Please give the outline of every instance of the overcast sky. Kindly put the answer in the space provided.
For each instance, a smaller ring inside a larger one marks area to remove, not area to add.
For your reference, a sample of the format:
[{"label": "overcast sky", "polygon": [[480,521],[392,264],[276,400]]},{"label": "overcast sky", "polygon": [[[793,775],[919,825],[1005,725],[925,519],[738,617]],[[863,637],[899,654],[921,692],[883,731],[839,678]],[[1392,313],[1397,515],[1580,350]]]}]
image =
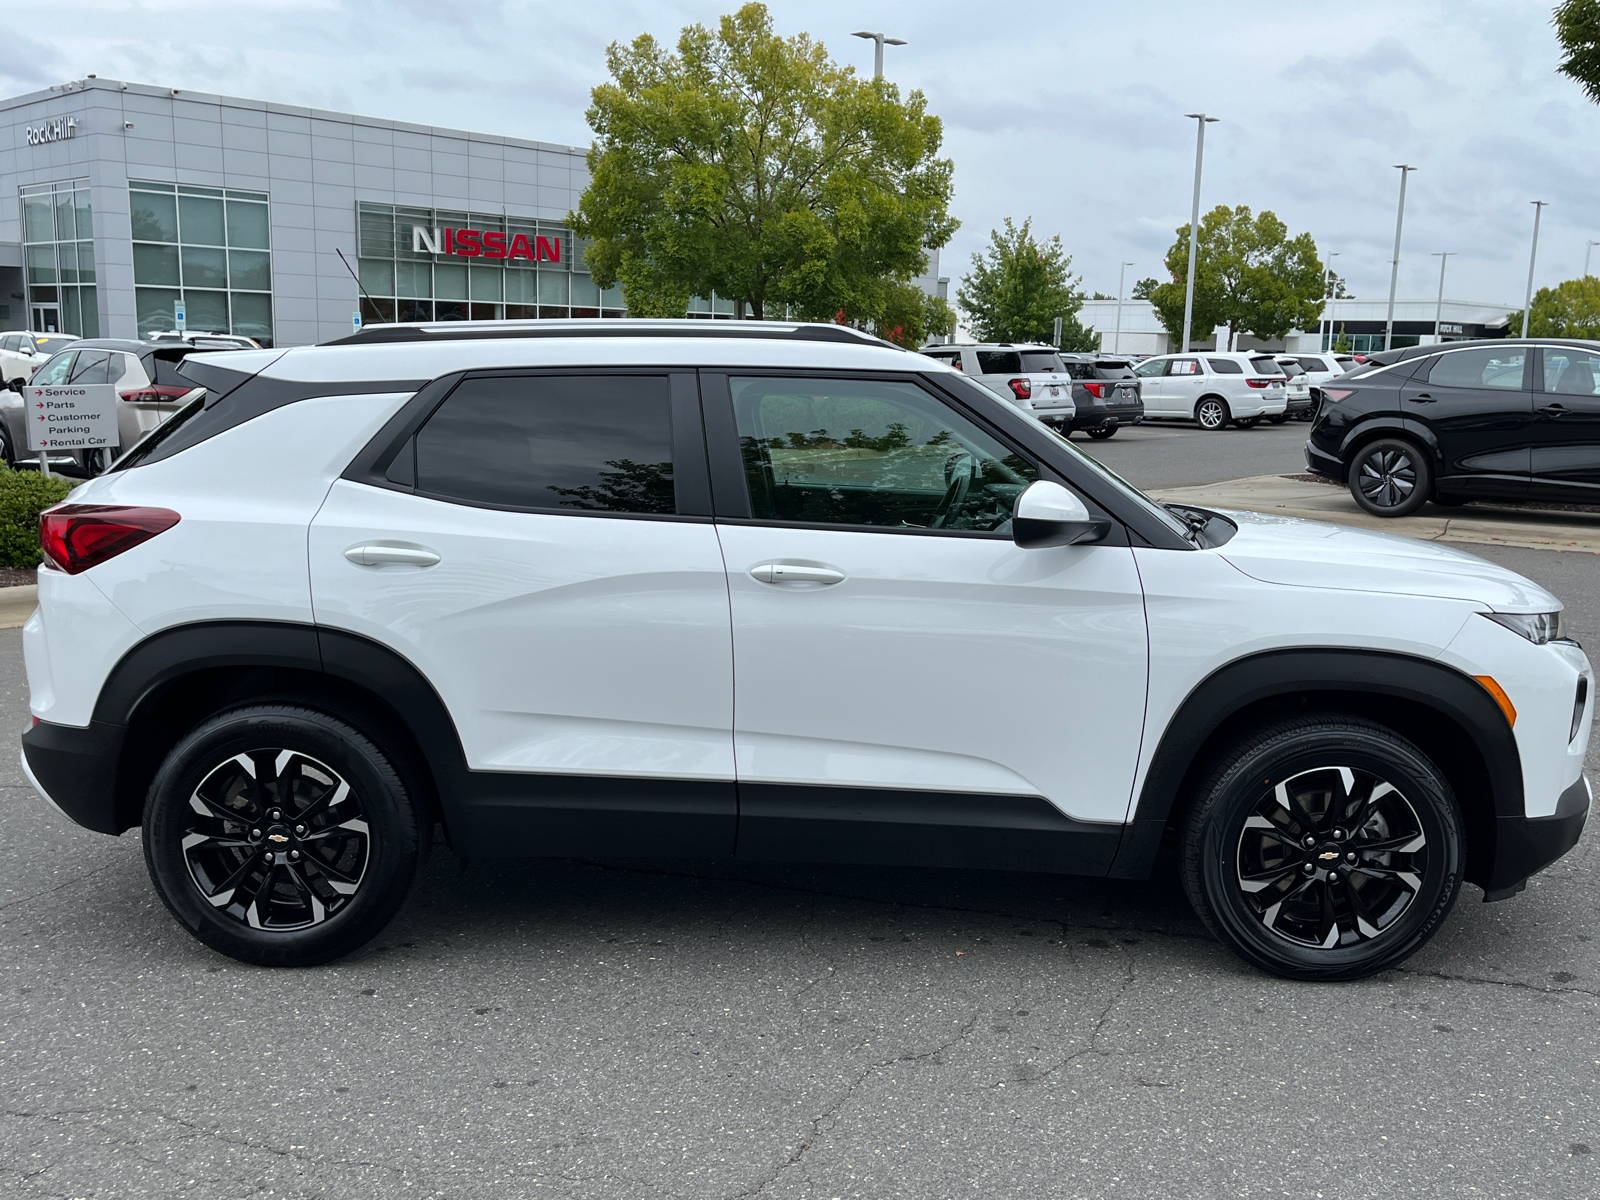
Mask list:
[{"label": "overcast sky", "polygon": [[[1342,0],[1338,3],[1021,2],[889,4],[875,0],[776,0],[770,6],[780,33],[811,32],[838,58],[871,73],[872,44],[849,36],[854,29],[881,29],[910,43],[887,51],[886,74],[906,88],[921,88],[946,126],[946,151],[956,164],[954,213],[963,223],[940,263],[954,288],[990,229],[1007,215],[1061,235],[1088,290],[1115,293],[1119,261],[1133,260],[1128,279],[1157,274],[1176,227],[1189,219],[1196,110],[1223,118],[1208,131],[1202,209],[1224,202],[1274,210],[1295,233],[1309,229],[1358,297],[1386,298],[1398,184],[1397,162],[1417,164],[1409,189],[1400,282],[1401,298],[1434,296],[1440,250],[1452,250],[1446,294],[1455,299],[1522,304],[1535,199],[1547,199],[1536,280],[1539,287],[1582,274],[1586,240],[1600,238],[1600,110],[1560,75],[1548,0]],[[281,0],[242,2],[52,0],[8,21],[7,54],[0,58],[0,94],[17,94],[87,74],[587,146],[587,92],[603,77],[605,45],[648,31],[670,42],[685,23],[712,22],[735,1],[590,0],[580,5],[412,0]]]}]

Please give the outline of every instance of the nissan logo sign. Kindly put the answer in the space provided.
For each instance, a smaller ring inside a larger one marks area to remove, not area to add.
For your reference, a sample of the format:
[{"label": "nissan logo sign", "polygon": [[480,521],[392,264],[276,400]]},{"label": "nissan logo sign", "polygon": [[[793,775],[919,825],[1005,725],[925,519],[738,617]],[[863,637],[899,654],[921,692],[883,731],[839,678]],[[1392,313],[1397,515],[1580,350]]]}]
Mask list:
[{"label": "nissan logo sign", "polygon": [[72,138],[76,135],[76,118],[70,118],[65,120],[58,119],[39,126],[25,126],[25,141],[29,147]]}]

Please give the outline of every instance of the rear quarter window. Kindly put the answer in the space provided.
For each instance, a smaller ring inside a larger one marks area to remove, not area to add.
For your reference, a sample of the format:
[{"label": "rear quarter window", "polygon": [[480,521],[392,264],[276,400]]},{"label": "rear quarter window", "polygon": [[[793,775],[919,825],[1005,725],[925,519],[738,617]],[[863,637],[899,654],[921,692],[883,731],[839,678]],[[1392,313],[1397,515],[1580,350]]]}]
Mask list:
[{"label": "rear quarter window", "polygon": [[976,354],[980,374],[1022,374],[1021,355],[1015,351],[994,351],[978,350]]},{"label": "rear quarter window", "polygon": [[1278,363],[1272,358],[1263,356],[1250,359],[1252,369],[1261,375],[1281,375],[1285,373]]},{"label": "rear quarter window", "polygon": [[1213,372],[1219,374],[1240,375],[1244,373],[1241,365],[1233,359],[1211,358],[1208,362]]}]

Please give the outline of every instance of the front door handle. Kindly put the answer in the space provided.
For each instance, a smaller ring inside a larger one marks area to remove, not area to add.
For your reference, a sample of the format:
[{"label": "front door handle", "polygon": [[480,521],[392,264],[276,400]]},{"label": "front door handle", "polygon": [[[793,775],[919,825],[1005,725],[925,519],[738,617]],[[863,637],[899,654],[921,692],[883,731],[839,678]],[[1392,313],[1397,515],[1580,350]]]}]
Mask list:
[{"label": "front door handle", "polygon": [[773,585],[796,584],[808,584],[824,586],[836,584],[843,581],[846,577],[843,571],[817,564],[775,561],[756,565],[750,569],[750,575],[759,582]]},{"label": "front door handle", "polygon": [[1553,403],[1540,407],[1539,411],[1558,418],[1571,410],[1564,405],[1558,402]]},{"label": "front door handle", "polygon": [[378,543],[354,545],[344,552],[344,557],[353,564],[363,566],[404,565],[422,568],[433,566],[441,562],[440,555],[424,547]]},{"label": "front door handle", "polygon": [[1436,401],[1428,394],[1424,393],[1410,398],[1412,402],[1419,403],[1431,403]]}]

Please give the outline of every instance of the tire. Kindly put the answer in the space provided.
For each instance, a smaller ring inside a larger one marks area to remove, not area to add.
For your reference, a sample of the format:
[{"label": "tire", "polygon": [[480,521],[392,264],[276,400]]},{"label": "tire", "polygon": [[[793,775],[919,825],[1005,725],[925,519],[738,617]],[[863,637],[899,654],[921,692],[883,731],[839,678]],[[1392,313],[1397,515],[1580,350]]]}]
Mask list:
[{"label": "tire", "polygon": [[[418,875],[432,826],[423,822],[394,765],[367,737],[337,718],[299,705],[261,704],[217,714],[191,731],[168,754],[149,789],[143,819],[143,845],[151,878],[170,912],[206,946],[246,963],[274,966],[312,966],[346,955],[374,937],[401,908]],[[288,802],[280,802],[278,789],[288,783]]]},{"label": "tire", "polygon": [[1201,430],[1216,431],[1225,428],[1230,418],[1230,411],[1226,401],[1214,396],[1202,398],[1197,404],[1195,411],[1195,419]]},{"label": "tire", "polygon": [[1456,901],[1464,865],[1464,829],[1458,806],[1445,776],[1417,747],[1381,725],[1339,713],[1298,717],[1263,728],[1234,745],[1203,785],[1186,822],[1182,876],[1188,897],[1207,928],[1249,963],[1284,978],[1329,981],[1362,979],[1400,964],[1432,937]]},{"label": "tire", "polygon": [[1236,427],[1243,430],[1247,430],[1255,428],[1263,419],[1259,415],[1255,417],[1236,419],[1234,423]]},{"label": "tire", "polygon": [[1105,440],[1114,436],[1118,429],[1118,425],[1114,424],[1111,424],[1085,430],[1091,439],[1101,440]]},{"label": "tire", "polygon": [[1270,424],[1277,425],[1282,425],[1289,419],[1287,413],[1270,415],[1265,418]]},{"label": "tire", "polygon": [[1356,502],[1367,512],[1384,517],[1403,517],[1418,511],[1432,495],[1431,467],[1424,452],[1411,442],[1396,438],[1383,438],[1363,446],[1352,459],[1348,473],[1349,489]]},{"label": "tire", "polygon": [[10,435],[0,428],[0,460],[3,460],[4,468],[16,470],[15,458]]}]

